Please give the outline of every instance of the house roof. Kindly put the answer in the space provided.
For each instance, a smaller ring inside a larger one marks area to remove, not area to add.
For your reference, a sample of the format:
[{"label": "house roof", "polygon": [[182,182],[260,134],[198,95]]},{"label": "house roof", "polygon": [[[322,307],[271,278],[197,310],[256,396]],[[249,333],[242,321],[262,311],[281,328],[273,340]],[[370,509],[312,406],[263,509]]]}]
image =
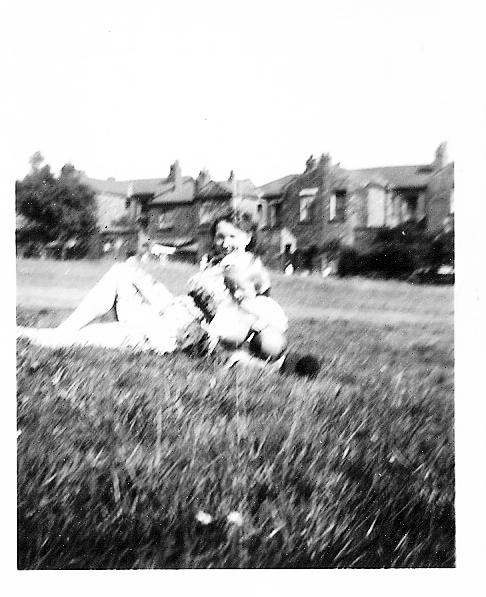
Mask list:
[{"label": "house roof", "polygon": [[390,181],[378,172],[349,171],[345,177],[341,177],[335,180],[332,186],[333,190],[342,189],[348,189],[359,186],[365,187],[366,186],[373,183],[382,187],[386,187],[391,186]]},{"label": "house roof", "polygon": [[159,205],[185,203],[192,202],[195,196],[194,192],[195,190],[195,185],[194,180],[190,177],[183,177],[182,183],[180,187],[176,188],[172,182],[162,186],[162,190],[159,191],[149,205]]},{"label": "house roof", "polygon": [[223,197],[227,197],[232,195],[232,183],[227,181],[210,181],[198,191],[197,196],[202,198]]},{"label": "house roof", "polygon": [[174,183],[167,180],[167,178],[161,178],[157,179],[144,179],[131,181],[132,185],[131,195],[140,195],[145,194],[154,195],[163,190]]},{"label": "house roof", "polygon": [[236,189],[238,194],[246,196],[258,197],[257,190],[253,182],[249,179],[242,179],[236,181]]},{"label": "house roof", "polygon": [[83,172],[79,177],[81,182],[85,184],[98,193],[108,193],[126,196],[130,182],[131,181],[118,181],[114,179],[97,179],[86,176]]},{"label": "house roof", "polygon": [[[198,197],[203,198],[214,198],[218,197],[225,198],[233,195],[233,182],[227,180],[225,181],[209,181],[197,194]],[[256,187],[250,179],[236,180],[236,193],[239,195],[256,197],[257,195]]]},{"label": "house roof", "polygon": [[278,196],[282,194],[286,188],[298,175],[289,175],[275,180],[260,186],[256,189],[261,197],[269,197]]},{"label": "house roof", "polygon": [[332,180],[331,185],[333,190],[345,190],[349,185],[352,178],[352,174],[351,171],[345,170],[338,165],[335,165],[332,170]]},{"label": "house roof", "polygon": [[364,181],[385,181],[390,187],[395,189],[402,188],[422,188],[426,186],[433,171],[428,163],[420,165],[390,166],[381,167],[358,169],[348,171],[354,178],[358,177]]},{"label": "house roof", "polygon": [[[86,176],[84,173],[80,173],[80,180],[96,192],[101,193],[106,193],[127,196],[130,192],[131,196],[141,194],[156,195],[172,190],[174,186],[172,181],[165,178],[156,178],[128,180],[119,181],[111,178],[107,179],[97,179]],[[194,180],[188,176],[183,176],[182,181],[183,185]]]},{"label": "house roof", "polygon": [[[133,188],[132,195],[143,194],[153,195],[156,197],[169,193],[175,190],[174,181],[167,178],[157,179],[133,180]],[[194,182],[193,178],[189,176],[183,176],[181,179],[181,186],[193,190]]]},{"label": "house roof", "polygon": [[432,176],[447,176],[452,177],[452,181],[453,180],[454,174],[454,162],[449,162],[443,167],[433,172]]}]

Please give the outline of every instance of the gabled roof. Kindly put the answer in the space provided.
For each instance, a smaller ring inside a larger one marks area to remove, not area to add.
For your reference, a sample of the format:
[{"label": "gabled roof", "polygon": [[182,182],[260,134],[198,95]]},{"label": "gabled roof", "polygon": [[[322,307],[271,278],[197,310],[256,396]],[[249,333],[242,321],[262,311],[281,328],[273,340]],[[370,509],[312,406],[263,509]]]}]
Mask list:
[{"label": "gabled roof", "polygon": [[335,165],[332,169],[331,175],[332,173],[331,186],[332,190],[345,190],[349,186],[351,179],[351,172],[340,167],[340,165]]},{"label": "gabled roof", "polygon": [[183,177],[181,186],[177,189],[173,183],[171,183],[164,185],[162,190],[157,193],[154,198],[149,204],[148,206],[155,205],[175,204],[193,202],[195,195],[195,181],[190,177]]},{"label": "gabled roof", "polygon": [[242,179],[236,181],[236,190],[237,194],[242,195],[247,197],[251,196],[256,198],[258,196],[256,187],[253,182],[249,179]]},{"label": "gabled roof", "polygon": [[203,187],[198,191],[197,196],[203,198],[228,197],[232,195],[233,188],[231,182],[225,181],[210,181]]},{"label": "gabled roof", "polygon": [[[153,195],[157,197],[163,194],[171,192],[175,189],[174,181],[167,178],[157,179],[133,180],[133,188],[132,195]],[[181,179],[181,186],[183,187],[189,183],[192,188],[194,181],[191,176],[183,176]]]},{"label": "gabled roof", "polygon": [[[233,196],[234,184],[232,181],[225,180],[227,181],[210,181],[196,194],[200,198],[225,198]],[[235,186],[235,190],[238,195],[257,197],[256,187],[250,179],[244,179],[240,180],[237,180]]]},{"label": "gabled roof", "polygon": [[260,196],[264,198],[279,196],[284,192],[286,188],[296,177],[297,179],[297,175],[288,175],[286,176],[275,180],[265,184],[257,188],[257,191]]}]

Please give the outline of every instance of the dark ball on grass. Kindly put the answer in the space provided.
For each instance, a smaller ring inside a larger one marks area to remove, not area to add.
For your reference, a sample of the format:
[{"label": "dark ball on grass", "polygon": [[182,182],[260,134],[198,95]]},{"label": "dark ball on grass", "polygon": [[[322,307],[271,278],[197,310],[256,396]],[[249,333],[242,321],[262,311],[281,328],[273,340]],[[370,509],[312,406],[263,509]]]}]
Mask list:
[{"label": "dark ball on grass", "polygon": [[320,362],[313,354],[302,354],[295,352],[289,352],[286,357],[281,369],[283,373],[290,374],[294,374],[302,377],[315,378],[320,370]]},{"label": "dark ball on grass", "polygon": [[319,372],[320,368],[320,364],[317,358],[310,354],[308,354],[301,357],[297,362],[295,368],[295,373],[298,375],[312,378],[316,377]]}]

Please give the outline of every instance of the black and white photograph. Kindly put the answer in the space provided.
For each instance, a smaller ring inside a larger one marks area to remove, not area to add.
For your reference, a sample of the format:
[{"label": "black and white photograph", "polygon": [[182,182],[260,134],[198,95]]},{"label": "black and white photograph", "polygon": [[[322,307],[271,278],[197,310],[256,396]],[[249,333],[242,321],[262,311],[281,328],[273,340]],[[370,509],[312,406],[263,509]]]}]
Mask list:
[{"label": "black and white photograph", "polygon": [[214,570],[456,569],[455,337],[455,164],[459,146],[451,68],[454,58],[452,2],[124,2],[71,3],[47,1],[16,10],[15,72],[10,111],[15,128],[12,163],[15,204],[12,261],[15,272],[16,564],[18,572],[43,571]]}]

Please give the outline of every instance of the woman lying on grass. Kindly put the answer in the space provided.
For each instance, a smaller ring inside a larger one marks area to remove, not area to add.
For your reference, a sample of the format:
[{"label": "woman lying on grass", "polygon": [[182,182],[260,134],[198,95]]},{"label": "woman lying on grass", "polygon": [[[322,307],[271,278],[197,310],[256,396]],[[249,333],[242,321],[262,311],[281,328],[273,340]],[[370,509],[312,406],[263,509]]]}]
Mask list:
[{"label": "woman lying on grass", "polygon": [[[91,290],[71,315],[56,328],[18,328],[18,335],[41,345],[55,347],[77,345],[153,350],[161,354],[194,348],[204,351],[212,351],[218,342],[233,348],[245,345],[253,356],[245,356],[240,350],[229,362],[230,366],[236,363],[259,367],[272,361],[274,368],[283,368],[285,360],[287,318],[279,305],[268,296],[270,289],[269,277],[260,260],[250,250],[254,242],[255,225],[249,214],[231,211],[212,222],[212,251],[202,259],[201,271],[189,279],[187,295],[175,296],[162,284],[145,271],[140,256],[130,258],[124,263],[114,265]],[[93,323],[94,320],[110,311],[114,306],[117,321],[112,323]]]}]

